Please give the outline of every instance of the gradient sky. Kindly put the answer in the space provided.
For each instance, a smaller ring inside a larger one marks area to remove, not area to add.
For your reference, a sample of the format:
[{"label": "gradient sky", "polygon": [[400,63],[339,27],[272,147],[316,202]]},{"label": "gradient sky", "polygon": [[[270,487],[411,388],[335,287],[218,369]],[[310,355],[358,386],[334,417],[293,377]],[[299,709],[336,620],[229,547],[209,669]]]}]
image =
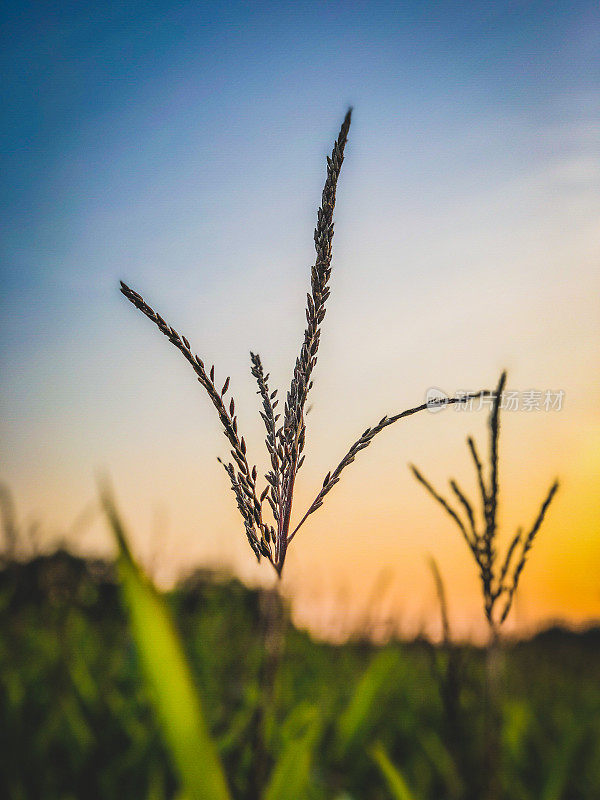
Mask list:
[{"label": "gradient sky", "polygon": [[[596,2],[546,2],[528,3],[63,3],[5,4],[2,17],[1,238],[1,479],[12,488],[22,520],[40,520],[46,541],[63,534],[94,495],[97,470],[109,470],[141,557],[164,576],[197,563],[227,564],[249,580],[271,580],[268,566],[254,567],[227,482],[215,458],[228,452],[214,412],[182,358],[117,292],[120,277],[142,293],[232,385],[242,427],[258,465],[266,463],[247,351],[258,350],[279,387],[286,388],[303,330],[303,301],[314,255],[312,235],[328,154],[348,104],[356,108],[338,193],[331,296],[308,424],[308,454],[295,503],[300,513],[353,440],[383,415],[420,403],[430,385],[452,392],[494,386],[501,368],[509,369],[509,389],[564,390],[561,412],[505,412],[501,444],[501,519],[505,537],[532,521],[551,479],[559,475],[563,485],[529,561],[511,624],[524,630],[558,616],[576,623],[600,615],[599,235],[600,231],[600,16]],[[391,614],[403,630],[436,629],[437,613],[425,556],[435,554],[445,575],[456,632],[479,631],[481,616],[475,569],[460,537],[411,477],[405,465],[415,461],[439,487],[454,475],[475,493],[464,437],[485,437],[486,414],[448,411],[411,418],[386,431],[355,463],[291,547],[284,584],[299,621],[326,632],[358,619],[382,585],[375,614]],[[100,520],[71,537],[73,548],[105,551],[111,542]]]}]

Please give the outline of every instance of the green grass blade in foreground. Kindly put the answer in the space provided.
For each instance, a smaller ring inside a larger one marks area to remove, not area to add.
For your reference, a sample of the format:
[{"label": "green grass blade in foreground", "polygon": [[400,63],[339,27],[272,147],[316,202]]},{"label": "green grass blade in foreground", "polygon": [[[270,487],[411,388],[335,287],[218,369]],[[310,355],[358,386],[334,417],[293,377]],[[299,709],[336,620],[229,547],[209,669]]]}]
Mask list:
[{"label": "green grass blade in foreground", "polygon": [[581,740],[581,728],[572,721],[565,721],[566,729],[563,734],[561,743],[557,753],[549,766],[541,800],[560,800],[564,795],[565,788],[570,772],[574,770],[573,760]]},{"label": "green grass blade in foreground", "polygon": [[102,493],[102,503],[110,525],[119,547],[118,570],[123,597],[141,665],[161,728],[163,737],[180,780],[185,797],[189,800],[229,800],[230,796],[215,745],[211,738],[203,714],[201,701],[193,682],[192,675],[170,613],[164,601],[136,563],[129,548],[125,532],[113,501],[105,488]]},{"label": "green grass blade in foreground", "polygon": [[388,649],[384,649],[375,656],[361,677],[352,694],[347,707],[339,718],[336,734],[336,746],[338,754],[342,755],[361,742],[373,727],[384,705],[383,698],[387,688],[397,673],[399,661],[397,653]]},{"label": "green grass blade in foreground", "polygon": [[424,753],[428,758],[438,774],[444,780],[446,787],[446,792],[445,799],[458,798],[464,797],[465,791],[462,781],[454,761],[439,735],[434,731],[427,731],[418,737],[418,743]]},{"label": "green grass blade in foreground", "polygon": [[399,770],[391,761],[384,747],[380,744],[377,744],[372,747],[370,752],[373,759],[379,768],[386,782],[391,795],[394,800],[417,800],[410,790],[403,776]]},{"label": "green grass blade in foreground", "polygon": [[294,800],[306,797],[311,777],[311,768],[314,752],[319,740],[321,731],[321,720],[318,708],[302,703],[292,711],[285,724],[286,733],[284,746],[276,762],[262,800]]}]

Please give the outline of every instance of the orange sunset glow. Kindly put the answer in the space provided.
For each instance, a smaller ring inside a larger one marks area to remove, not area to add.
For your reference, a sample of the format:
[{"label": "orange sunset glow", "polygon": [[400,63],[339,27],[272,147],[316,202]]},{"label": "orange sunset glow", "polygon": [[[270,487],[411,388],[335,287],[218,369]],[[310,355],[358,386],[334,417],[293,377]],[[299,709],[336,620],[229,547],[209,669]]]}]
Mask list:
[{"label": "orange sunset glow", "polygon": [[[417,17],[402,21],[386,7],[364,26],[315,31],[309,18],[282,27],[267,58],[268,26],[248,21],[251,37],[216,14],[200,26],[140,29],[128,39],[129,59],[146,65],[135,82],[110,58],[98,75],[88,52],[68,54],[57,74],[41,76],[37,99],[14,86],[14,139],[29,140],[30,166],[8,157],[12,199],[3,247],[1,481],[11,489],[22,522],[39,521],[37,546],[47,550],[63,540],[77,553],[112,553],[111,538],[95,508],[99,473],[109,474],[138,555],[160,584],[201,565],[233,572],[252,584],[272,585],[277,580],[269,563],[256,564],[218,458],[229,453],[213,409],[182,356],[118,292],[123,278],[185,336],[221,382],[229,375],[241,430],[261,476],[268,464],[248,351],[258,351],[283,397],[304,331],[304,306],[314,254],[312,237],[328,154],[348,104],[355,110],[337,193],[331,288],[307,419],[307,452],[292,510],[297,521],[353,440],[382,417],[421,404],[431,386],[452,394],[494,388],[503,369],[522,407],[502,412],[500,440],[500,530],[503,549],[520,525],[530,527],[554,478],[561,483],[529,557],[507,628],[520,635],[556,620],[580,627],[600,618],[600,387],[598,378],[600,215],[599,85],[584,64],[592,45],[585,15],[571,17],[550,80],[544,58],[555,49],[550,28],[544,50],[532,29],[507,48],[491,49],[483,65],[474,39],[460,28],[451,35]],[[345,638],[368,618],[405,634],[440,635],[439,610],[427,558],[435,557],[445,581],[453,631],[459,637],[481,638],[484,624],[476,567],[456,528],[408,471],[413,462],[443,494],[454,477],[474,499],[478,489],[465,438],[472,434],[486,454],[488,409],[451,409],[411,416],[382,432],[348,470],[291,544],[281,586],[297,623],[326,638]],[[562,396],[560,407],[522,406],[531,391]],[[108,26],[102,47],[121,52],[125,43]],[[318,81],[329,74],[326,93]]]}]

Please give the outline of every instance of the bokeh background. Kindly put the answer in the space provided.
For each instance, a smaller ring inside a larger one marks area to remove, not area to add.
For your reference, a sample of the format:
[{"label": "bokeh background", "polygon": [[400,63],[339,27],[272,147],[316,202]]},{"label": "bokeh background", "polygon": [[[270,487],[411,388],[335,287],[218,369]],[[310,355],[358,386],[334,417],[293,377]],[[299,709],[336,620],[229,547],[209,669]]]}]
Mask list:
[{"label": "bokeh background", "polygon": [[[228,451],[213,410],[183,359],[117,292],[120,277],[144,295],[224,379],[229,374],[242,428],[258,467],[266,464],[248,350],[258,350],[281,391],[286,390],[303,329],[303,300],[314,255],[312,236],[328,154],[348,104],[356,108],[338,193],[332,287],[308,421],[308,455],[298,487],[295,512],[300,514],[353,440],[382,416],[420,403],[431,385],[452,392],[494,386],[502,367],[509,369],[509,389],[565,392],[561,411],[505,412],[501,437],[501,521],[506,537],[531,522],[553,477],[562,484],[527,567],[510,625],[522,634],[557,617],[575,626],[600,616],[598,294],[600,178],[600,18],[593,2],[415,3],[82,3],[5,4],[3,13],[1,309],[1,478],[13,491],[22,520],[38,520],[37,547],[50,548],[65,537],[75,552],[101,554],[112,548],[103,521],[86,513],[95,499],[97,470],[109,471],[141,560],[163,584],[199,564],[226,567],[250,582],[273,583],[270,567],[254,564],[218,456]],[[445,412],[413,417],[384,432],[350,469],[290,549],[283,586],[297,622],[326,637],[351,629],[369,609],[407,633],[438,632],[439,617],[425,556],[436,555],[446,583],[455,633],[477,638],[482,628],[476,571],[455,529],[411,477],[406,464],[413,461],[440,487],[451,476],[476,489],[464,440],[471,432],[484,444],[487,412]]]}]

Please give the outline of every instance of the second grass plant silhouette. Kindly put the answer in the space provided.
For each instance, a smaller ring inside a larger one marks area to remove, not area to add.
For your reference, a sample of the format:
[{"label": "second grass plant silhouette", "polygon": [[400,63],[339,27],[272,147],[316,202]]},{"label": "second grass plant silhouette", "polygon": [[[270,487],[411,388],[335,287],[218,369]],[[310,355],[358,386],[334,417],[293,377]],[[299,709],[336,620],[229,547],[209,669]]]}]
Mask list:
[{"label": "second grass plant silhouette", "polygon": [[[497,539],[497,518],[499,487],[498,477],[500,416],[502,395],[506,381],[506,372],[503,372],[495,391],[489,421],[490,440],[488,477],[486,477],[474,439],[468,436],[468,446],[475,465],[480,493],[481,509],[480,520],[476,519],[474,507],[454,479],[450,479],[450,487],[458,502],[462,506],[464,519],[443,496],[439,494],[415,466],[411,465],[412,472],[417,479],[455,522],[467,544],[479,569],[485,615],[493,636],[509,614],[517,587],[529,552],[559,485],[557,479],[551,486],[531,527],[525,535],[521,527],[512,539],[500,564],[498,560]],[[501,610],[495,614],[497,606]],[[518,550],[517,558],[513,558]]]},{"label": "second grass plant silhouette", "polygon": [[[533,523],[526,533],[520,528],[510,542],[502,559],[498,551],[499,447],[500,413],[503,392],[506,382],[506,372],[502,372],[493,397],[489,421],[489,467],[485,471],[474,439],[470,436],[467,441],[475,467],[479,489],[481,509],[479,513],[455,480],[450,480],[450,487],[458,505],[454,507],[434,488],[415,466],[411,466],[414,476],[443,508],[458,527],[472,554],[479,571],[484,610],[490,633],[486,649],[484,692],[483,700],[484,718],[483,756],[480,770],[461,765],[466,798],[483,798],[487,800],[499,800],[502,792],[500,783],[502,751],[501,742],[501,675],[500,630],[510,612],[516,590],[530,550],[558,487],[558,480],[552,484]],[[447,719],[452,720],[454,729],[451,742],[455,740],[458,720],[462,720],[460,701],[461,679],[457,670],[453,667],[439,677]],[[441,599],[445,641],[448,634],[447,616],[444,611],[443,585],[436,567],[434,574]]]},{"label": "second grass plant silhouette", "polygon": [[[269,560],[280,577],[283,569],[288,546],[306,519],[322,505],[327,494],[339,480],[342,472],[379,432],[401,419],[426,409],[427,403],[381,419],[377,424],[366,429],[351,447],[335,469],[327,474],[315,499],[293,530],[291,523],[295,481],[303,462],[306,435],[305,412],[307,397],[313,384],[312,375],[316,363],[322,325],[330,292],[329,283],[331,273],[333,222],[337,183],[342,166],[352,113],[349,108],[330,156],[327,160],[327,174],[314,235],[316,259],[311,271],[311,290],[307,295],[306,317],[307,321],[304,337],[284,406],[282,423],[277,412],[277,390],[271,391],[259,354],[251,353],[252,374],[256,378],[263,408],[260,413],[266,428],[266,444],[272,468],[266,474],[266,486],[261,492],[257,487],[257,468],[249,465],[245,440],[238,431],[234,399],[226,400],[230,379],[226,378],[221,388],[215,381],[215,368],[206,369],[203,360],[194,353],[187,338],[181,335],[147,304],[141,295],[122,282],[121,291],[129,301],[145,314],[180,351],[191,365],[217,411],[225,434],[231,446],[231,460],[222,463],[231,483],[249,543],[258,560],[263,557]],[[273,519],[272,523],[265,519],[264,508],[265,499],[269,504]],[[446,400],[450,404],[465,401],[474,395]]]}]

